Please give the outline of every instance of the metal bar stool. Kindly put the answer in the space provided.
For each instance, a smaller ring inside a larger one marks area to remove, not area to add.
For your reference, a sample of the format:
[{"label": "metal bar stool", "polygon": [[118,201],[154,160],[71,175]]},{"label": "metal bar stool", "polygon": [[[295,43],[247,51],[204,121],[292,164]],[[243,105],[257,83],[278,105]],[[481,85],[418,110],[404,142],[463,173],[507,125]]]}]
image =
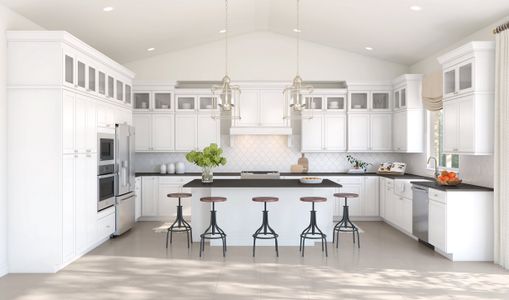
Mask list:
[{"label": "metal bar stool", "polygon": [[270,226],[268,222],[267,202],[276,202],[280,199],[276,197],[254,197],[251,201],[258,202],[264,202],[263,218],[262,225],[257,229],[253,235],[253,258],[255,255],[256,239],[275,239],[275,246],[276,256],[279,257],[278,246],[278,235]]},{"label": "metal bar stool", "polygon": [[320,239],[322,244],[322,253],[325,249],[326,258],[328,256],[326,235],[317,227],[316,219],[315,202],[326,202],[328,198],[320,197],[301,197],[299,201],[306,202],[312,202],[312,208],[310,218],[310,223],[308,227],[304,229],[300,236],[300,243],[299,252],[300,250],[304,258],[305,240],[308,239]]},{"label": "metal bar stool", "polygon": [[333,244],[335,237],[336,244],[336,248],[338,248],[339,242],[339,232],[353,232],[353,242],[355,245],[355,237],[356,233],[358,242],[357,243],[359,249],[360,247],[360,242],[359,231],[357,227],[350,221],[349,216],[348,198],[356,198],[360,195],[353,193],[335,193],[334,196],[338,198],[344,198],[345,202],[343,209],[343,214],[342,218],[335,226],[333,232]]},{"label": "metal bar stool", "polygon": [[166,248],[168,248],[168,237],[171,245],[173,232],[186,232],[187,238],[187,245],[189,249],[191,241],[192,244],[192,229],[189,223],[185,221],[183,215],[181,202],[181,198],[188,198],[193,196],[189,193],[171,193],[166,196],[169,198],[178,198],[177,215],[176,219],[172,225],[168,228],[166,238]]},{"label": "metal bar stool", "polygon": [[200,198],[201,203],[202,202],[212,203],[212,208],[211,213],[210,224],[208,228],[199,236],[201,237],[200,244],[200,249],[199,256],[201,257],[204,250],[205,239],[211,240],[214,239],[221,239],[223,244],[223,257],[225,257],[226,249],[227,251],[226,244],[226,235],[222,229],[217,225],[215,205],[216,202],[225,202],[227,199],[224,197],[204,197]]}]

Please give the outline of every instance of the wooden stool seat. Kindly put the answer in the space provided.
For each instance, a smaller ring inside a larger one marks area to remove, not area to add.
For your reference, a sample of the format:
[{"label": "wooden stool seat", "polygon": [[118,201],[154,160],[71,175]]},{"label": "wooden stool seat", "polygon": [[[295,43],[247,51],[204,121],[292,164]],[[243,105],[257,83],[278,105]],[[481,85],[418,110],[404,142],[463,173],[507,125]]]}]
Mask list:
[{"label": "wooden stool seat", "polygon": [[224,202],[228,199],[224,197],[203,197],[199,199],[201,200],[199,201],[203,202],[207,202],[211,203],[218,202]]},{"label": "wooden stool seat", "polygon": [[359,196],[358,194],[352,193],[336,193],[335,192],[334,197],[343,198],[358,198]]},{"label": "wooden stool seat", "polygon": [[279,201],[279,198],[275,197],[256,197],[252,198],[252,201],[257,202],[275,202]]},{"label": "wooden stool seat", "polygon": [[302,197],[301,196],[300,201],[305,202],[326,202],[327,200],[327,198],[323,197]]},{"label": "wooden stool seat", "polygon": [[187,198],[192,197],[192,194],[190,193],[171,193],[166,195],[168,196],[166,197],[173,198]]}]

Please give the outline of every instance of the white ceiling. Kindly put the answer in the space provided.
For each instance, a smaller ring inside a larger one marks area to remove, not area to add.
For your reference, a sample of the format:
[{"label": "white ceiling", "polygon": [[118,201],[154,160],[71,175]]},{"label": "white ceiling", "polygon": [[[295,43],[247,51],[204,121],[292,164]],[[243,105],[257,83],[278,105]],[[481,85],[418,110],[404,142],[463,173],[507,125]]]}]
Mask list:
[{"label": "white ceiling", "polygon": [[[301,35],[303,39],[329,46],[404,64],[412,64],[430,55],[473,32],[498,20],[509,14],[509,0],[301,0]],[[188,47],[224,38],[218,31],[224,27],[224,0],[0,0],[4,4],[47,29],[68,31],[121,63],[132,61],[160,53]],[[230,0],[231,34],[236,35],[262,30],[266,30],[294,37],[295,19],[295,0]],[[409,9],[414,4],[422,7],[422,11],[416,12]],[[102,12],[105,6],[114,6],[113,12]],[[366,46],[374,47],[373,51],[364,50]],[[152,52],[146,52],[151,47],[157,48]]]}]

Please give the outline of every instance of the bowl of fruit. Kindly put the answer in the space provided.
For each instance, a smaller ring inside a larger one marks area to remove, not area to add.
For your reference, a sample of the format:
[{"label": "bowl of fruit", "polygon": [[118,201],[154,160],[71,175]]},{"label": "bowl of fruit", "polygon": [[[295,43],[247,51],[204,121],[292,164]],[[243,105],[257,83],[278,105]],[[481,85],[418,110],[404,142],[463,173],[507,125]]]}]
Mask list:
[{"label": "bowl of fruit", "polygon": [[436,180],[439,185],[442,185],[453,186],[461,184],[462,181],[459,177],[458,179],[457,173],[453,172],[449,172],[444,170],[444,171],[441,172],[440,176],[437,177]]},{"label": "bowl of fruit", "polygon": [[304,184],[318,184],[322,183],[323,179],[318,177],[302,177],[301,179],[300,177],[300,182]]}]

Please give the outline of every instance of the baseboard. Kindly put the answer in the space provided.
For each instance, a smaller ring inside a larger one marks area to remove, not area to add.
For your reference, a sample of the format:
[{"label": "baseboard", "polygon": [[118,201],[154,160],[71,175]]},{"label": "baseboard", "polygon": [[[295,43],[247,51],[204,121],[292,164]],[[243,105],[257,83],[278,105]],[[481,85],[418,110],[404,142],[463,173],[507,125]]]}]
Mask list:
[{"label": "baseboard", "polygon": [[7,273],[8,275],[8,269],[7,262],[2,262],[4,263],[0,264],[0,277],[2,277],[6,275]]},{"label": "baseboard", "polygon": [[[147,221],[167,222],[172,222],[175,220],[175,216],[171,217],[163,216],[165,217],[157,216],[151,217],[145,216],[141,216],[143,217],[138,218],[137,222],[138,221],[142,222]],[[192,218],[189,216],[184,216],[185,221],[186,220],[190,220]]]},{"label": "baseboard", "polygon": [[[350,220],[353,221],[383,221],[383,219],[381,217],[377,216],[359,216],[355,217],[350,217]],[[334,216],[333,218],[334,222],[338,222],[341,220],[341,216]]]}]

